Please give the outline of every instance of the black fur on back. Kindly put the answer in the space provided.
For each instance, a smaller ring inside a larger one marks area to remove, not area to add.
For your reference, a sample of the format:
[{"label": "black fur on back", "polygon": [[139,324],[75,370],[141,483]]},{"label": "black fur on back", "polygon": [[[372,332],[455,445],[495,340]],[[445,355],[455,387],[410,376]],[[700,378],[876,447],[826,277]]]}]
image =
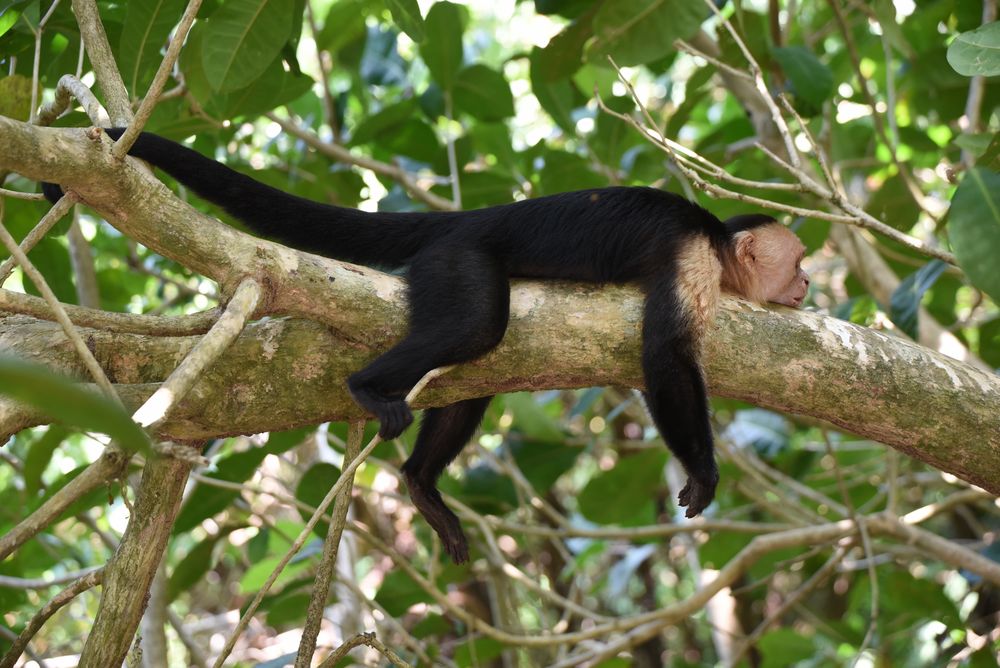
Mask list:
[{"label": "black fur on back", "polygon": [[[509,276],[571,279],[602,282],[636,280],[670,264],[663,259],[673,257],[679,244],[690,234],[707,234],[715,244],[725,244],[734,231],[709,212],[676,194],[645,187],[608,187],[564,193],[481,209],[461,212],[367,212],[315,202],[273,188],[171,140],[143,132],[128,153],[161,169],[204,199],[216,204],[260,235],[302,250],[357,263],[391,267],[408,265],[414,256],[430,243],[479,248],[499,258]],[[43,192],[54,202],[61,193],[57,186],[43,183]],[[120,138],[123,128],[105,130],[114,139]]]}]

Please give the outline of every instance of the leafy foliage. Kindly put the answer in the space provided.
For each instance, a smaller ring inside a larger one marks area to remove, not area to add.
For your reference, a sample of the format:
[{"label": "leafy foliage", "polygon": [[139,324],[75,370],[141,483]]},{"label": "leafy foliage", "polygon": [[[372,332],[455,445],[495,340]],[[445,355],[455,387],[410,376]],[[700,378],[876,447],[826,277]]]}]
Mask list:
[{"label": "leafy foliage", "polygon": [[[607,61],[621,64],[657,128],[742,179],[785,183],[789,175],[754,147],[757,129],[716,63],[676,52],[675,39],[701,44],[699,30],[718,47],[712,61],[746,72],[744,53],[701,0],[542,0],[514,3],[324,0],[311,3],[308,21],[301,0],[218,0],[204,3],[173,75],[174,94],[159,102],[148,127],[293,194],[320,201],[385,210],[420,210],[428,207],[387,174],[333,162],[272,123],[269,113],[360,158],[404,169],[419,186],[450,201],[457,187],[466,209],[606,184],[654,185],[685,193],[723,219],[748,209],[739,199],[711,199],[679,175],[674,161],[622,121],[599,111],[594,96],[616,113],[637,114],[636,104]],[[590,628],[580,609],[607,616],[651,613],[683,601],[746,548],[755,535],[885,511],[928,513],[919,526],[995,562],[996,509],[936,472],[869,442],[734,401],[714,401],[714,419],[724,447],[723,483],[708,516],[719,529],[656,534],[676,517],[677,472],[633,395],[605,389],[497,397],[478,436],[440,483],[460,508],[493,516],[466,525],[477,567],[446,565],[425,522],[413,514],[397,475],[402,453],[387,443],[359,471],[351,518],[394,549],[461,609],[527,635]],[[981,3],[949,0],[919,3],[911,10],[883,1],[843,5],[851,33],[841,34],[828,3],[797,3],[793,20],[777,18],[781,35],[748,3],[724,3],[770,90],[788,94],[856,204],[885,224],[956,253],[958,272],[881,236],[873,248],[903,281],[888,302],[875,296],[865,267],[850,267],[827,242],[831,223],[785,216],[808,246],[813,282],[808,304],[847,320],[917,336],[921,306],[985,364],[1000,368],[1000,116],[1000,86],[987,79],[978,128],[966,124],[971,76],[996,77],[996,23],[980,27]],[[771,552],[747,565],[727,593],[745,633],[760,632],[740,665],[851,665],[855,660],[888,665],[997,665],[997,586],[911,545],[875,535],[867,546],[838,541]],[[230,437],[206,445],[211,467],[191,486],[176,519],[166,559],[168,599],[194,623],[240,609],[258,591],[340,472],[346,426],[334,424],[259,437]],[[60,422],[12,436],[0,465],[0,537],[76,477],[101,449],[89,431],[108,434],[130,449],[149,450],[147,438],[118,407],[52,374],[6,360],[0,363],[0,395],[31,403]],[[533,666],[566,659],[539,648],[513,650],[456,622],[432,591],[348,531],[351,553],[339,575],[363,593],[337,587],[328,600],[354,624],[392,617],[427,653],[462,666],[484,666],[502,652]],[[177,315],[217,304],[217,290],[181,265],[132,243],[84,209],[79,221],[91,245],[103,310]],[[111,553],[91,529],[119,536],[129,508],[105,487],[82,498],[0,565],[0,575],[46,579],[106,562]],[[174,0],[98,1],[101,17],[129,95],[143,97],[185,3]],[[0,14],[0,114],[27,120],[32,97],[35,35],[49,3],[12,2]],[[596,665],[711,665],[739,648],[721,646],[714,612],[682,615],[649,641]],[[261,646],[302,625],[326,526],[323,521],[262,603]],[[39,87],[49,96],[62,74],[75,72],[82,39],[69,2],[61,2],[38,39]],[[66,239],[50,235],[30,255],[62,301],[77,303],[77,284]],[[48,655],[77,653],[95,604],[81,598],[77,609],[49,620],[34,648]],[[2,588],[0,623],[17,634],[55,589]],[[3,223],[20,240],[47,210],[39,202],[7,199]],[[735,184],[733,191],[795,207],[817,204],[795,190],[757,190]],[[824,564],[842,546],[851,556],[824,576]],[[19,271],[3,287],[38,293]],[[416,663],[411,646],[388,630],[394,649]],[[81,127],[90,122],[77,110],[56,123]],[[12,175],[3,187],[31,191],[32,183]],[[810,142],[800,127],[794,141]]]}]

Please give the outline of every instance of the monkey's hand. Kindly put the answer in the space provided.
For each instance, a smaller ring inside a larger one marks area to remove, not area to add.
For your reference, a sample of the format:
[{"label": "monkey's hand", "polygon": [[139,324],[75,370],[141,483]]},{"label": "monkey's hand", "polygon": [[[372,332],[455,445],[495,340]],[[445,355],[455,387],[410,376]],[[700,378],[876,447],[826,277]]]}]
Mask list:
[{"label": "monkey's hand", "polygon": [[714,465],[709,471],[697,476],[690,474],[687,483],[678,495],[679,505],[687,508],[685,515],[688,518],[692,518],[702,513],[714,498],[716,488],[719,478],[718,470]]}]

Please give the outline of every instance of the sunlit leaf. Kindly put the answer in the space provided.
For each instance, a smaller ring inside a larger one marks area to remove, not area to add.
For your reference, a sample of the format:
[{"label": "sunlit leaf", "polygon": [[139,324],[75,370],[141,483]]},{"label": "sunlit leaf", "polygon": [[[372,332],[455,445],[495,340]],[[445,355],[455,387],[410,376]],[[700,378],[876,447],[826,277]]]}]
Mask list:
[{"label": "sunlit leaf", "polygon": [[31,78],[15,74],[0,78],[0,115],[24,121],[28,119],[31,109]]},{"label": "sunlit leaf", "polygon": [[994,301],[1000,302],[1000,274],[997,270],[997,259],[1000,255],[1000,173],[981,168],[976,168],[967,172],[952,198],[948,229],[958,262],[973,284],[991,296]]},{"label": "sunlit leaf", "polygon": [[186,4],[185,0],[130,0],[127,4],[126,16],[118,52],[118,63],[127,89],[134,98],[143,95],[146,91],[138,89],[140,84],[145,82],[143,75],[156,69],[162,59],[160,52],[172,28],[179,20]]},{"label": "sunlit leaf", "polygon": [[437,2],[431,8],[425,20],[425,27],[429,37],[420,46],[420,54],[436,82],[445,90],[450,90],[463,61],[462,44],[462,37],[464,26],[463,14],[464,8],[450,2]]},{"label": "sunlit leaf", "polygon": [[596,38],[587,47],[586,56],[589,61],[604,66],[609,55],[621,66],[648,63],[663,57],[675,51],[674,40],[690,38],[697,30],[706,16],[706,7],[702,0],[616,0],[601,4],[593,20],[593,27]]},{"label": "sunlit leaf", "polygon": [[993,76],[1000,75],[1000,21],[995,21],[971,31],[958,35],[948,48],[947,55],[948,62],[957,73],[967,76]]},{"label": "sunlit leaf", "polygon": [[261,75],[275,59],[291,35],[294,0],[230,0],[207,21],[202,52],[202,62],[208,82],[216,92],[229,92],[245,87]]},{"label": "sunlit leaf", "polygon": [[426,36],[423,19],[416,0],[386,0],[386,4],[390,10],[394,21],[414,42],[419,43],[423,42]]},{"label": "sunlit leaf", "polygon": [[645,450],[637,454],[621,458],[613,468],[595,475],[577,497],[581,513],[588,519],[599,524],[626,524],[650,505],[657,489],[663,485],[664,469],[667,459],[666,448]]},{"label": "sunlit leaf", "polygon": [[514,106],[509,84],[502,74],[484,65],[476,64],[462,69],[456,76],[453,94],[456,107],[480,120],[489,121],[497,121],[514,115]]}]

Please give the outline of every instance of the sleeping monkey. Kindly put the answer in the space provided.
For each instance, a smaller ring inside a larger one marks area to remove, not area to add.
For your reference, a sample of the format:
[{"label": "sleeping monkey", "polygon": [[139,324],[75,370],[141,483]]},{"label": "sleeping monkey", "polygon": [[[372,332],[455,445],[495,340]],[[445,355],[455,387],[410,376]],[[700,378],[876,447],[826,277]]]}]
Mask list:
[{"label": "sleeping monkey", "polygon": [[[431,369],[473,360],[500,344],[509,319],[509,279],[522,277],[616,283],[635,282],[646,292],[641,352],[646,400],[657,428],[689,476],[678,498],[690,518],[702,512],[713,499],[719,475],[714,458],[707,394],[700,364],[700,337],[713,323],[720,289],[756,302],[800,307],[810,281],[800,265],[805,249],[795,235],[768,215],[741,215],[723,222],[706,210],[677,195],[650,188],[612,187],[564,193],[471,211],[443,212],[371,213],[308,201],[258,182],[175,142],[143,132],[128,153],[161,169],[205,199],[216,204],[260,234],[295,248],[354,263],[406,268],[409,303],[409,332],[400,342],[347,380],[353,398],[380,421],[380,435],[387,440],[399,436],[414,418],[403,397]],[[413,452],[402,468],[413,502],[440,537],[448,554],[457,564],[468,559],[468,546],[457,517],[445,505],[436,487],[437,478],[471,438],[492,397],[483,397],[425,411]],[[43,183],[43,191],[52,202],[62,195],[59,186]],[[124,129],[108,129],[106,134],[119,139]]]}]

